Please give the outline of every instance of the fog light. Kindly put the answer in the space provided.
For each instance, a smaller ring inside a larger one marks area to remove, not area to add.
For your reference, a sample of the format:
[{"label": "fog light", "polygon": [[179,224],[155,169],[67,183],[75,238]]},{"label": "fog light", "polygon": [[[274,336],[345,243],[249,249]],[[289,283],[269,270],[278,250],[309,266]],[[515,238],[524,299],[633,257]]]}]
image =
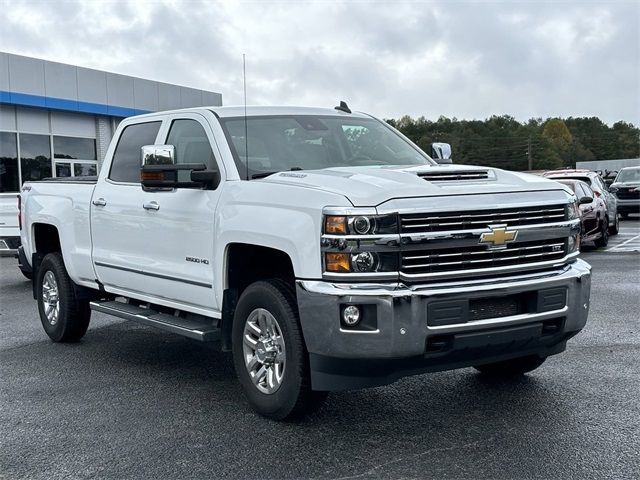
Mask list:
[{"label": "fog light", "polygon": [[375,270],[376,264],[376,257],[370,252],[363,252],[361,253],[353,254],[351,257],[351,263],[354,271],[359,272],[370,272]]},{"label": "fog light", "polygon": [[351,305],[344,308],[343,312],[342,317],[344,324],[350,327],[356,326],[360,320],[360,310],[357,306]]}]

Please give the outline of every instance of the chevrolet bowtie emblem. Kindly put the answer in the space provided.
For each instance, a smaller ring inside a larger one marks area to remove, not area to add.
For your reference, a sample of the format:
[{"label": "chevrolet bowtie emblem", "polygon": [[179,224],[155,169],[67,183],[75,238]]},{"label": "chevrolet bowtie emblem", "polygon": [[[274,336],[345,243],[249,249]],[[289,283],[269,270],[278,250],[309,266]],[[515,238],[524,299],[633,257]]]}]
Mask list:
[{"label": "chevrolet bowtie emblem", "polygon": [[480,243],[490,244],[488,248],[504,248],[507,242],[514,241],[517,236],[517,230],[507,231],[507,225],[497,225],[495,226],[489,226],[491,232],[482,233],[480,237]]}]

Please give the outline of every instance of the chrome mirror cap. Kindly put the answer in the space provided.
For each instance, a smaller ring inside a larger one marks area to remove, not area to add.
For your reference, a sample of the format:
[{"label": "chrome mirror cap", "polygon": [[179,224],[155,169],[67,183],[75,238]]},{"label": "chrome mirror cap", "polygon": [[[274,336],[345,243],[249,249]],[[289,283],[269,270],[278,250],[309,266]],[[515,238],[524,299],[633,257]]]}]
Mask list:
[{"label": "chrome mirror cap", "polygon": [[172,145],[146,145],[141,148],[141,162],[142,166],[151,165],[175,165],[175,147]]}]

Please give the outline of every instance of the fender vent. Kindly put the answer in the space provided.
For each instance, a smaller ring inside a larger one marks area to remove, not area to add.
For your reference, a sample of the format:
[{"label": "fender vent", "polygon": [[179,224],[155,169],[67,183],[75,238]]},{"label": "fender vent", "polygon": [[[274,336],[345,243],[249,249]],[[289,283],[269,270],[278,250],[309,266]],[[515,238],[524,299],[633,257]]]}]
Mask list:
[{"label": "fender vent", "polygon": [[471,170],[471,171],[431,172],[424,172],[418,173],[418,176],[425,180],[435,182],[469,180],[478,180],[489,179],[489,172],[481,170]]}]

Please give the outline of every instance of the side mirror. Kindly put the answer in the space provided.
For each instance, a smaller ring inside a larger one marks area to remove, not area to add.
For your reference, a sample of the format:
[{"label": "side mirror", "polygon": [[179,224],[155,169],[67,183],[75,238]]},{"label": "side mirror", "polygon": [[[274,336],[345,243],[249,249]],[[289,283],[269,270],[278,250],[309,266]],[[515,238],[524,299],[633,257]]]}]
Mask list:
[{"label": "side mirror", "polygon": [[451,145],[447,143],[440,143],[431,143],[432,157],[438,164],[452,164],[451,154],[452,152]]},{"label": "side mirror", "polygon": [[[175,164],[175,147],[171,145],[148,145],[142,147],[141,152],[142,159],[141,176],[141,184],[144,189],[160,189],[191,188],[198,189],[202,188],[215,189],[220,182],[220,175],[218,171],[207,170],[205,163],[191,164]],[[189,181],[183,181],[179,176],[179,171],[189,171]]]},{"label": "side mirror", "polygon": [[175,147],[172,145],[146,145],[141,148],[142,161],[141,164],[143,167],[149,165],[162,165],[166,166],[175,165]]},{"label": "side mirror", "polygon": [[579,199],[579,203],[580,205],[592,203],[594,199],[592,197],[584,196]]}]

